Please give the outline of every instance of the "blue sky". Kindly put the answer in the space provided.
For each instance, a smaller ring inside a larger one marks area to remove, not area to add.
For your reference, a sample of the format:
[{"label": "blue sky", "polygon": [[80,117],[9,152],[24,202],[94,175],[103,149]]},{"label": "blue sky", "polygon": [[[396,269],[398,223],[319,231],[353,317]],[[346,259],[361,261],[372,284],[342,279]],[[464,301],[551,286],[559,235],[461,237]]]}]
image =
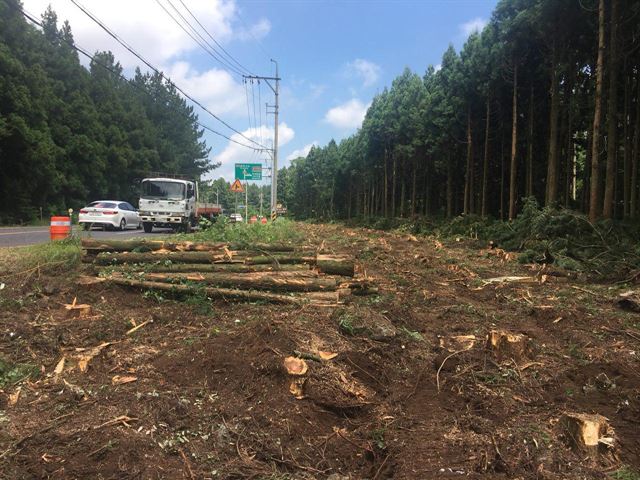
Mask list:
[{"label": "blue sky", "polygon": [[[496,0],[351,1],[259,1],[233,0],[182,0],[219,43],[246,68],[259,75],[274,75],[271,57],[279,61],[281,78],[280,145],[280,166],[291,158],[307,151],[313,143],[324,145],[332,138],[339,140],[353,133],[358,127],[371,99],[407,67],[422,75],[429,64],[437,65],[450,42],[459,50],[470,32],[484,26],[496,4]],[[272,135],[273,115],[259,114],[259,101],[273,103],[273,95],[265,85],[245,89],[242,79],[206,53],[161,9],[160,2],[172,13],[169,0],[110,0],[79,0],[84,5],[137,50],[165,72],[181,87],[246,136],[264,144]],[[39,16],[50,2],[61,20],[69,19],[77,44],[91,51],[110,49],[130,74],[139,62],[97,27],[68,0],[24,0],[25,9]],[[212,147],[211,160],[224,163],[210,175],[232,179],[234,162],[266,161],[265,155],[248,150],[207,132],[206,141]],[[203,123],[245,143],[244,139],[230,131],[204,112],[197,110]],[[172,4],[190,19],[180,0],[171,0]],[[255,96],[257,123],[253,124],[253,100]],[[249,99],[249,116],[247,112],[247,95]]]}]

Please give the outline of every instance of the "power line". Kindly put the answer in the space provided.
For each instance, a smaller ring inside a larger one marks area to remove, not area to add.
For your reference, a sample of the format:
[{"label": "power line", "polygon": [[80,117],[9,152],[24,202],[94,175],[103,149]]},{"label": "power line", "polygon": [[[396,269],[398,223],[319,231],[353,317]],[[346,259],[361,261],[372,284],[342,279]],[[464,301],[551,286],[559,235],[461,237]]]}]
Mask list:
[{"label": "power line", "polygon": [[[189,29],[189,30],[162,4],[160,0],[155,0],[156,2],[164,11],[188,36],[209,55],[221,64],[225,68],[240,76],[245,73],[228,63],[225,59],[218,56],[215,50],[185,18],[181,13],[174,5],[171,0],[167,0],[167,2],[183,21]],[[194,37],[194,33],[199,38],[199,40]]]},{"label": "power line", "polygon": [[264,149],[266,147],[246,136],[223,120],[191,96],[178,86],[169,78],[138,53],[115,33],[111,30],[102,22],[84,7],[75,0],[69,0],[99,26],[109,35],[132,54],[141,61],[149,68],[175,88],[186,97],[225,126],[246,140]]},{"label": "power line", "polygon": [[[124,75],[117,71],[98,61],[84,49],[69,41],[58,33],[56,36],[70,47],[85,56],[95,64],[114,74],[119,78],[127,82],[128,84],[141,91],[153,99],[154,97],[150,92],[136,84],[128,80]],[[236,140],[203,124],[197,120],[193,119],[187,113],[174,110],[175,112],[183,115],[184,117],[194,121],[200,127],[210,132],[226,139],[234,143],[247,148],[255,152],[262,150],[257,148],[247,145]],[[42,23],[35,19],[34,16],[24,10],[17,7],[21,14],[28,20],[43,29]]]},{"label": "power line", "polygon": [[230,59],[241,69],[251,74],[253,73],[245,67],[239,62],[230,54],[224,48],[209,32],[201,23],[182,0],[179,0],[180,2],[186,10],[202,29],[220,49]]}]

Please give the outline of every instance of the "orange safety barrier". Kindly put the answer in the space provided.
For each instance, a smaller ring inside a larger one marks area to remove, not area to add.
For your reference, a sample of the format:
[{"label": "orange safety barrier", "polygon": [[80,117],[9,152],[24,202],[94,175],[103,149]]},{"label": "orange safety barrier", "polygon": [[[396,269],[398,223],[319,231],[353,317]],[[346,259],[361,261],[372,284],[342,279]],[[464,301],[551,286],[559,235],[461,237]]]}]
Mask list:
[{"label": "orange safety barrier", "polygon": [[50,240],[61,240],[66,238],[70,235],[71,231],[71,218],[67,216],[55,216],[51,217],[50,228]]},{"label": "orange safety barrier", "polygon": [[251,223],[252,224],[257,222],[257,217],[258,216],[254,215],[250,217],[249,223]]},{"label": "orange safety barrier", "polygon": [[266,217],[263,217],[261,220],[261,224],[267,224],[267,220]]}]

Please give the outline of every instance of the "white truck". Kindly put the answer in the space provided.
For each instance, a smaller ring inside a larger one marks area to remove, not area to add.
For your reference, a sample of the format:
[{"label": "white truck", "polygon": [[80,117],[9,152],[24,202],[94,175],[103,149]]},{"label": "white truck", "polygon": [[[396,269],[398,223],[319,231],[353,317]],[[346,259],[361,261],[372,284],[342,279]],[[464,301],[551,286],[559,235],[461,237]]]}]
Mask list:
[{"label": "white truck", "polygon": [[216,204],[199,202],[198,183],[194,180],[189,180],[165,177],[144,178],[141,183],[141,194],[139,202],[139,216],[146,234],[152,232],[154,226],[162,228],[171,228],[175,231],[190,232],[202,216],[211,220],[222,212],[222,208]]}]

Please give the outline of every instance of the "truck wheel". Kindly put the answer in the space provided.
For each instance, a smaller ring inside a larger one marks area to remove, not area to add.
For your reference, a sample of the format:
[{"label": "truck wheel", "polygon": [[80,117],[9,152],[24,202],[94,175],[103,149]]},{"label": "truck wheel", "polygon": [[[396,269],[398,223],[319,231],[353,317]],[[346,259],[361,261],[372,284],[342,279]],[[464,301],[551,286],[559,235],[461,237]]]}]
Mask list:
[{"label": "truck wheel", "polygon": [[151,233],[153,229],[153,223],[149,222],[143,222],[143,228],[145,233]]},{"label": "truck wheel", "polygon": [[192,230],[190,221],[186,221],[188,222],[182,224],[181,227],[181,231],[184,233],[191,233]]}]

